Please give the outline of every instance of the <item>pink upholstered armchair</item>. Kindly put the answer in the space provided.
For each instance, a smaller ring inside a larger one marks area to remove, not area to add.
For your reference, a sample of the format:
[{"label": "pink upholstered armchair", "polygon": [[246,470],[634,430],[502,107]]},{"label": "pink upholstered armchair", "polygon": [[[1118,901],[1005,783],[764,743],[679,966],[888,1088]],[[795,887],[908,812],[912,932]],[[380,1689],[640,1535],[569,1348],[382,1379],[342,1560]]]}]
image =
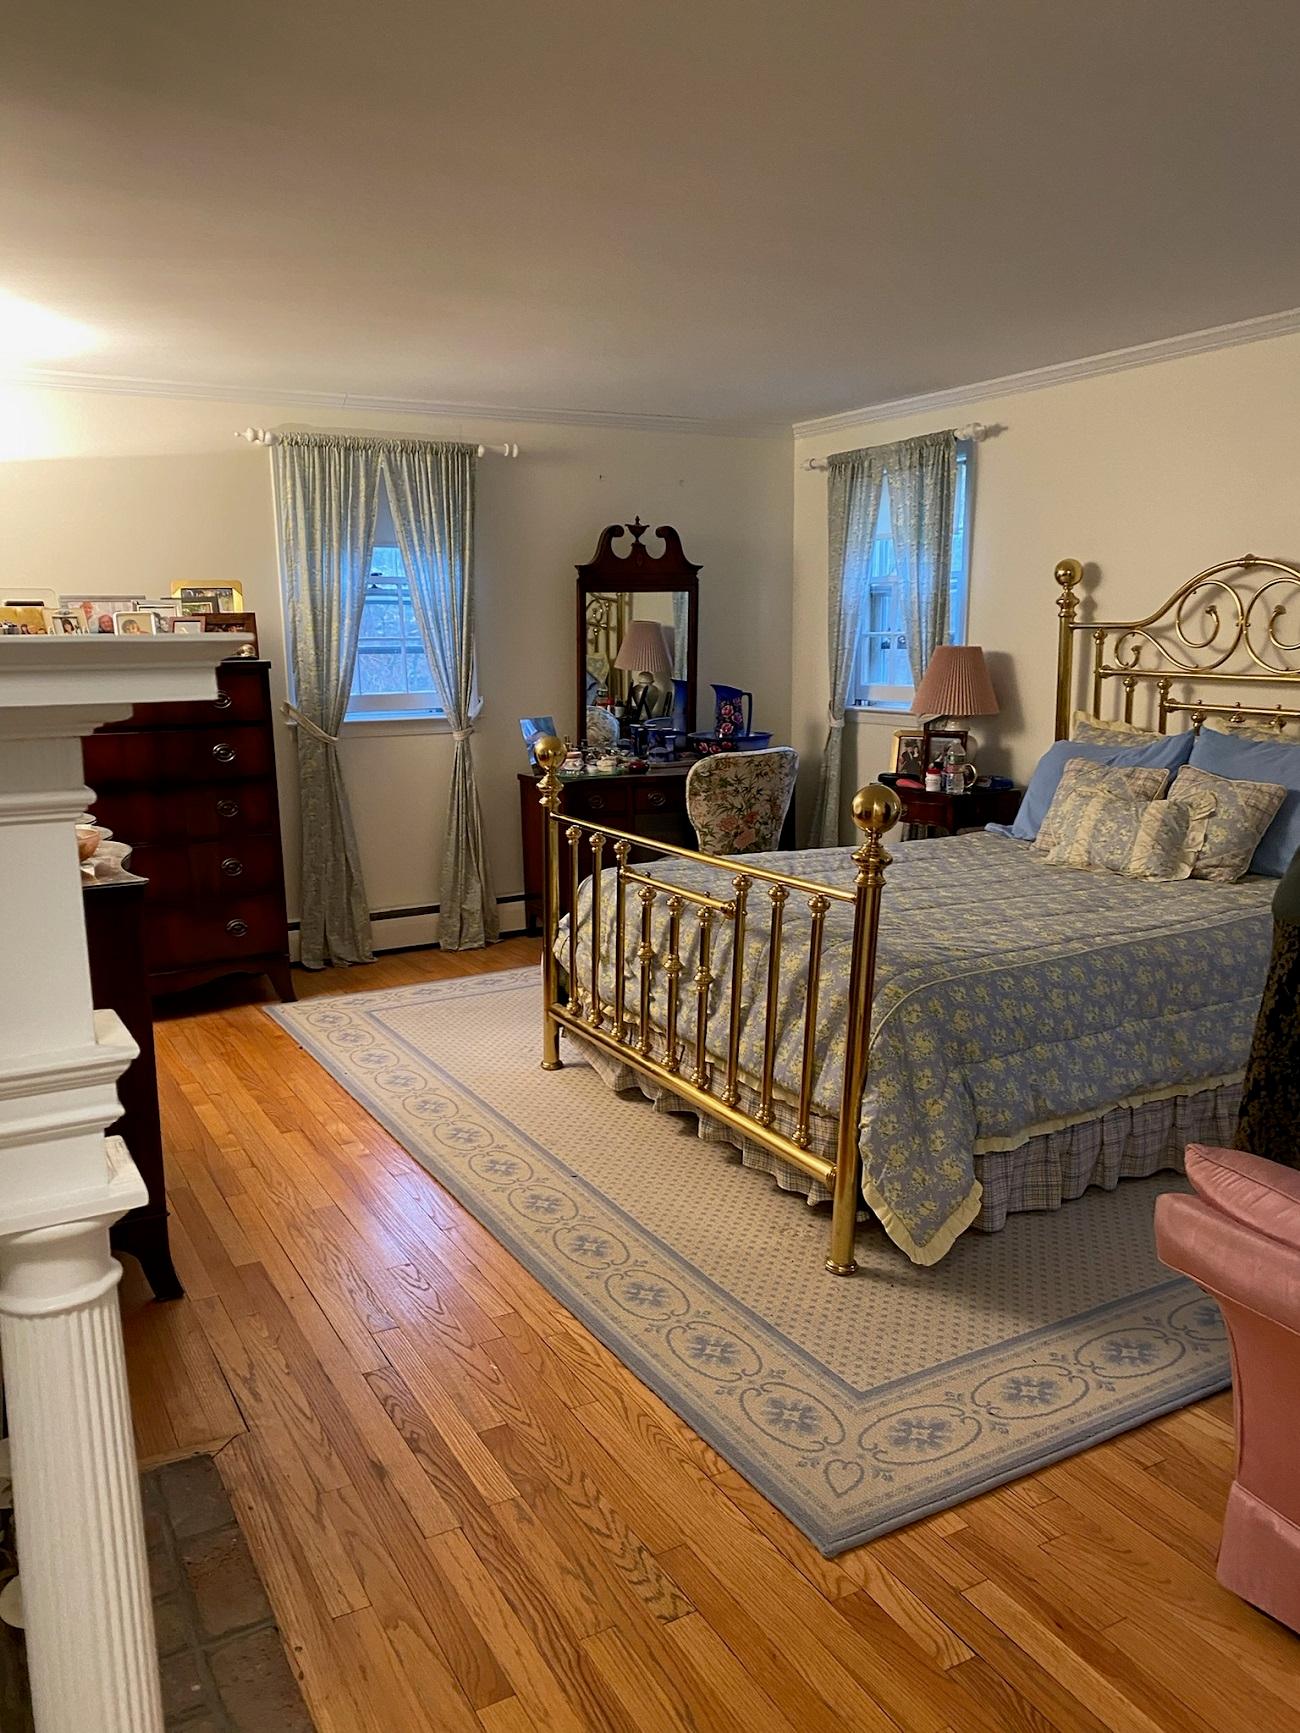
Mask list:
[{"label": "pink upholstered armchair", "polygon": [[1187,1152],[1186,1171],[1197,1195],[1165,1194],[1156,1202],[1156,1248],[1163,1263],[1192,1277],[1218,1301],[1227,1324],[1232,1356],[1237,1447],[1236,1473],[1226,1509],[1217,1572],[1220,1584],[1300,1632],[1300,1229],[1300,1172],[1248,1153],[1192,1145]]}]

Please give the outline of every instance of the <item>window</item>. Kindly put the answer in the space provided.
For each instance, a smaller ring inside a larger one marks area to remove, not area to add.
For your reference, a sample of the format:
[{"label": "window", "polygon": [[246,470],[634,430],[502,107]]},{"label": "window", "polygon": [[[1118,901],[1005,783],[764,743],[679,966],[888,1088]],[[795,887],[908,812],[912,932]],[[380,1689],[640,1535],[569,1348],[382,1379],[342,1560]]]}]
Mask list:
[{"label": "window", "polygon": [[[862,620],[855,674],[848,700],[851,707],[907,710],[912,701],[913,687],[901,598],[895,569],[888,480],[883,483],[876,529],[868,554],[868,592]],[[968,540],[969,448],[964,445],[958,447],[951,562],[949,570],[949,643],[963,643],[966,627],[969,544]]]},{"label": "window", "polygon": [[440,716],[445,714],[438,705],[399,548],[390,544],[375,546],[363,610],[351,695],[347,715],[352,720],[401,714]]}]

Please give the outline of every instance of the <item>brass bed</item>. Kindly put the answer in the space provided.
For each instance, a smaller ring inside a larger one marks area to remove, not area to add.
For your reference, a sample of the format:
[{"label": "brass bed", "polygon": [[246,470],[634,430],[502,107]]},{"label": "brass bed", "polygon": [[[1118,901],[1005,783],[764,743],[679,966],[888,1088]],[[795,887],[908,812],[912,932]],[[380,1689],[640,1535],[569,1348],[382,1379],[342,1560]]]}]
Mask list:
[{"label": "brass bed", "polygon": [[[656,844],[659,855],[715,869],[720,895],[662,879],[630,858],[644,838],[559,814],[563,742],[545,736],[536,742],[544,823],[543,946],[543,1068],[560,1069],[559,1034],[569,1032],[826,1187],[832,1203],[828,1271],[853,1274],[857,1216],[861,1201],[860,1108],[867,1088],[881,907],[890,856],[884,840],[901,813],[897,795],[875,782],[858,791],[851,806],[860,841],[852,855],[852,887],[823,883],[748,860]],[[1166,733],[1170,716],[1185,716],[1196,730],[1209,716],[1283,726],[1300,717],[1300,646],[1280,631],[1289,603],[1300,602],[1300,567],[1247,555],[1197,573],[1152,614],[1130,621],[1079,620],[1082,566],[1072,559],[1056,565],[1059,624],[1055,738],[1069,737],[1078,674],[1084,673],[1091,715],[1099,720],[1108,685],[1119,682],[1123,720],[1132,723],[1138,692],[1150,693],[1153,730]],[[831,1156],[810,1147],[826,919],[834,904],[850,906],[852,926],[842,1076]],[[807,910],[800,1067],[786,1089],[785,1130],[778,1128],[776,1058],[783,937],[792,900]],[[766,1010],[760,1063],[742,1072],[739,1045],[741,1003]],[[589,877],[590,959],[580,958],[577,915],[580,885]],[[709,1021],[712,1003],[727,1008],[725,1055],[709,1050]],[[725,981],[713,973],[714,936],[725,922],[731,939]],[[766,943],[745,948],[746,924],[761,897]],[[560,886],[567,872],[573,915],[562,935]],[[601,898],[611,898],[610,945],[602,949]],[[1249,701],[1267,687],[1290,701],[1271,705]],[[1086,653],[1076,667],[1076,644],[1082,638]]]}]

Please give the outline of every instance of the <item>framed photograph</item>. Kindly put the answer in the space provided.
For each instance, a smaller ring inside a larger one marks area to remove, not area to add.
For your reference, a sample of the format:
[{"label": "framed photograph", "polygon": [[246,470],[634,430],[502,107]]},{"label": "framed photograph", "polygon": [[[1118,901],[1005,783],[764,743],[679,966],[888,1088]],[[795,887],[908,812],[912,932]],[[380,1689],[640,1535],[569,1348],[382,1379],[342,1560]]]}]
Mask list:
[{"label": "framed photograph", "polygon": [[258,654],[257,630],[255,612],[208,612],[202,616],[202,629],[204,633],[216,633],[225,634],[238,633],[252,635],[252,644],[241,646],[232,653],[241,656],[255,658]]},{"label": "framed photograph", "polygon": [[44,606],[25,603],[0,603],[0,635],[49,635],[51,614]]},{"label": "framed photograph", "polygon": [[[181,607],[180,597],[170,597],[166,598],[143,598],[135,606],[140,610],[145,610],[155,614],[164,622],[180,617]],[[159,629],[168,630],[169,626],[165,624]]]},{"label": "framed photograph", "polygon": [[88,630],[85,619],[80,613],[73,611],[54,611],[49,614],[51,633],[58,635],[86,635]]},{"label": "framed photograph", "polygon": [[[895,730],[893,738],[893,759],[890,768],[899,775],[923,780],[927,766],[925,762],[925,731],[920,728]],[[942,754],[949,742],[956,740],[965,756],[968,749],[968,730],[953,728],[935,729],[929,730],[930,756],[932,760]]]},{"label": "framed photograph", "polygon": [[536,741],[540,736],[548,734],[553,735],[557,733],[553,716],[536,717],[520,719],[520,727],[531,764],[536,765],[534,746]]},{"label": "framed photograph", "polygon": [[202,636],[204,631],[204,616],[179,616],[170,622],[169,629],[172,635]]},{"label": "framed photograph", "polygon": [[60,611],[79,613],[84,620],[86,631],[91,634],[113,634],[116,628],[114,622],[116,614],[137,609],[141,605],[139,597],[121,595],[113,596],[62,595],[59,604]]},{"label": "framed photograph", "polygon": [[201,615],[209,613],[238,613],[244,610],[243,590],[237,585],[195,585],[179,580],[172,583],[172,596],[178,598],[182,615]]},{"label": "framed photograph", "polygon": [[157,635],[161,629],[158,615],[146,610],[125,610],[113,616],[116,635],[126,636],[148,636]]}]

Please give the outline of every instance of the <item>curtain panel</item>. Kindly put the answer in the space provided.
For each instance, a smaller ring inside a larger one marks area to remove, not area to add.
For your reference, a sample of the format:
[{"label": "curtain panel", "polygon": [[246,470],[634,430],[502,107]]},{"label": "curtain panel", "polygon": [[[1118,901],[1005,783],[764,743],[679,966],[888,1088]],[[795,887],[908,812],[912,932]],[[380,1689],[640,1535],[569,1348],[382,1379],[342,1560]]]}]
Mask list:
[{"label": "curtain panel", "polygon": [[885,469],[880,450],[869,449],[832,456],[828,470],[828,625],[829,681],[828,731],[822,757],[811,847],[831,847],[840,843],[843,723],[867,597],[870,552],[878,516]]},{"label": "curtain panel", "polygon": [[301,838],[300,924],[301,960],[307,968],[320,968],[328,961],[356,963],[373,960],[368,907],[357,844],[337,752],[339,732],[349,701],[367,579],[372,562],[379,482],[379,449],[375,443],[292,433],[281,436],[273,450],[293,696],[289,712],[296,722]]},{"label": "curtain panel", "polygon": [[451,725],[454,748],[450,799],[439,896],[439,944],[446,950],[480,947],[499,936],[498,913],[484,841],[471,744],[473,729],[470,716],[474,683],[474,592],[475,448],[465,444],[393,440],[382,447],[381,465],[394,526],[438,700]]},{"label": "curtain panel", "polygon": [[950,429],[884,447],[883,457],[888,483],[896,569],[901,595],[913,685],[918,687],[935,648],[948,640],[950,580],[957,466],[957,439]]},{"label": "curtain panel", "polygon": [[950,572],[957,478],[957,438],[948,430],[886,445],[837,454],[828,459],[828,554],[829,726],[820,779],[811,846],[826,847],[839,844],[842,810],[842,738],[845,712],[869,593],[868,573],[883,484],[887,480],[894,556],[913,684],[918,686],[936,646],[947,641],[949,629]]}]

